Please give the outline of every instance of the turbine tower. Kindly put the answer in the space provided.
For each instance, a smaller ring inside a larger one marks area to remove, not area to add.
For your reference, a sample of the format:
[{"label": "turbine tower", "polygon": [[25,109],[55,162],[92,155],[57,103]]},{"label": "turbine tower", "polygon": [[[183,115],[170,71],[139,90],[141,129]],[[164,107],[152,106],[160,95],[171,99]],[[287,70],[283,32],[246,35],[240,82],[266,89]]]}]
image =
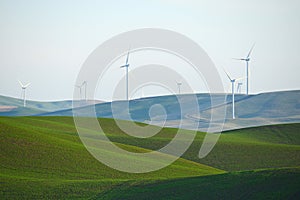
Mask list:
[{"label": "turbine tower", "polygon": [[177,82],[176,80],[176,82],[178,89],[178,94],[181,94],[181,88],[182,82]]},{"label": "turbine tower", "polygon": [[242,79],[243,78],[233,79],[231,78],[228,73],[224,70],[224,71],[226,74],[231,83],[232,95],[232,119],[235,119],[235,100],[234,85],[236,80]]},{"label": "turbine tower", "polygon": [[129,62],[128,64],[129,59],[129,55],[130,49],[128,51],[125,65],[120,66],[120,68],[126,68],[126,100],[128,101],[129,100],[128,89],[129,86],[128,81],[128,74]]},{"label": "turbine tower", "polygon": [[85,101],[87,101],[87,81],[84,81],[81,86],[82,86],[86,87],[84,88],[85,94]]},{"label": "turbine tower", "polygon": [[79,88],[80,96],[79,100],[80,99],[81,101],[82,97],[82,86],[80,85],[75,85],[75,87]]},{"label": "turbine tower", "polygon": [[142,92],[141,97],[142,98],[144,98],[145,94],[144,93],[144,88],[142,86],[141,90],[142,90],[141,94]]},{"label": "turbine tower", "polygon": [[246,63],[246,95],[250,94],[249,93],[249,66],[250,56],[253,49],[255,45],[254,43],[249,52],[250,53],[248,53],[246,58],[235,58],[233,59],[238,60],[245,61]]},{"label": "turbine tower", "polygon": [[28,83],[25,85],[24,86],[20,80],[18,81],[22,89],[21,97],[23,100],[23,107],[26,107],[26,88],[32,83]]}]

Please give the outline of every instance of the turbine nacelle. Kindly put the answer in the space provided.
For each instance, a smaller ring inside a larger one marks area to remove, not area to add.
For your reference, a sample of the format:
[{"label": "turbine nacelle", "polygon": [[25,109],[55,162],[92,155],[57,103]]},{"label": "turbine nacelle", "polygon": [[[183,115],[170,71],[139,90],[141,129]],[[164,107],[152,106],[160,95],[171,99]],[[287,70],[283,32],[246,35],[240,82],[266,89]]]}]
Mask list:
[{"label": "turbine nacelle", "polygon": [[127,67],[128,69],[129,65],[130,64],[125,64],[127,65],[123,65],[119,67],[122,68]]},{"label": "turbine nacelle", "polygon": [[235,60],[239,60],[249,62],[250,60],[250,58],[232,58]]},{"label": "turbine nacelle", "polygon": [[230,82],[234,83],[237,79],[238,80],[245,78],[243,77],[232,79],[229,74],[224,70],[226,69],[223,69],[225,73],[230,81]]},{"label": "turbine nacelle", "polygon": [[21,81],[18,80],[19,83],[22,89],[26,89],[31,83],[27,83],[26,85],[23,85]]},{"label": "turbine nacelle", "polygon": [[179,82],[175,81],[178,86],[183,84],[181,83],[183,82]]}]

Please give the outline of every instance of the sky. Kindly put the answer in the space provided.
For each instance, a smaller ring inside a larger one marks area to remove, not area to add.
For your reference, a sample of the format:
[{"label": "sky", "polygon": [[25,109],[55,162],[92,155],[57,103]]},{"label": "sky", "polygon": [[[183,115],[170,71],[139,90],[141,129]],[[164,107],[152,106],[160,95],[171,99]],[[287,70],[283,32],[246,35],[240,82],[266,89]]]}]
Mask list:
[{"label": "sky", "polygon": [[27,99],[46,101],[72,99],[76,79],[82,65],[94,49],[110,38],[124,32],[142,28],[160,28],[175,31],[188,37],[199,44],[206,52],[218,69],[227,90],[229,83],[223,69],[224,68],[234,77],[245,77],[245,64],[231,58],[246,56],[252,45],[256,44],[251,55],[250,70],[250,93],[254,94],[273,91],[300,89],[300,82],[299,78],[300,70],[299,58],[300,50],[300,0],[254,0],[250,1],[236,0],[219,1],[215,0],[163,0],[141,1],[136,0],[122,1],[90,1],[68,0],[62,1],[54,0],[50,1],[36,0],[0,0],[0,95],[10,96],[20,98],[21,90],[17,80],[21,80],[23,83],[32,82],[27,91]]}]

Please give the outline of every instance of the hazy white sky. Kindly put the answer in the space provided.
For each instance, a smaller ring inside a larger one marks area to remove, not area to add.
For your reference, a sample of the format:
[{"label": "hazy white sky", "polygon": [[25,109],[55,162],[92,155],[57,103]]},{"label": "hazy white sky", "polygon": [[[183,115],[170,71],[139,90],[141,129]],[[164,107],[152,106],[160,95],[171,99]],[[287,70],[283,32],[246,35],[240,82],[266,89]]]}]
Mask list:
[{"label": "hazy white sky", "polygon": [[200,1],[192,0],[115,1],[78,1],[72,0],[66,1],[0,0],[0,94],[15,97],[20,97],[20,88],[16,80],[33,83],[28,89],[28,98],[36,100],[48,100],[71,99],[76,78],[82,64],[91,52],[100,44],[115,35],[130,30],[149,27],[169,29],[183,34],[195,41],[206,51],[219,69],[226,87],[228,82],[222,70],[222,66],[235,77],[244,76],[245,68],[244,63],[232,60],[231,57],[241,57],[245,56],[254,42],[256,43],[251,62],[250,93],[281,90],[300,89],[299,75],[300,71],[299,57],[300,51],[300,0],[254,0],[250,1],[236,0],[219,1],[215,0]]}]

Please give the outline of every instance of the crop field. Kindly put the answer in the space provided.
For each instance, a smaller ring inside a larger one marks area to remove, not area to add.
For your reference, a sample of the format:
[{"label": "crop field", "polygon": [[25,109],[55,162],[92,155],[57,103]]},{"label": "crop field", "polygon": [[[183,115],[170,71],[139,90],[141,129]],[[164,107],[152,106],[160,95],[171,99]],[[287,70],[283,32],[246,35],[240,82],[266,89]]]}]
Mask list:
[{"label": "crop field", "polygon": [[[183,156],[169,166],[154,172],[139,174],[124,173],[110,168],[96,160],[86,149],[81,142],[76,130],[72,117],[0,117],[0,155],[1,159],[0,172],[0,199],[34,199],[38,198],[57,199],[157,199],[175,198],[182,199],[209,198],[216,199],[222,198],[229,199],[233,197],[242,198],[300,198],[300,124],[292,124],[276,125],[228,131],[223,133],[215,147],[209,155],[203,159],[199,159],[198,155],[205,133],[198,132],[193,143]],[[142,139],[129,136],[120,130],[113,119],[104,119],[100,118],[99,122],[110,139],[117,145],[129,151],[138,152],[156,150],[162,147],[172,140],[178,130],[174,128],[164,128],[156,135],[150,138]],[[185,134],[191,134],[187,130]]]}]

